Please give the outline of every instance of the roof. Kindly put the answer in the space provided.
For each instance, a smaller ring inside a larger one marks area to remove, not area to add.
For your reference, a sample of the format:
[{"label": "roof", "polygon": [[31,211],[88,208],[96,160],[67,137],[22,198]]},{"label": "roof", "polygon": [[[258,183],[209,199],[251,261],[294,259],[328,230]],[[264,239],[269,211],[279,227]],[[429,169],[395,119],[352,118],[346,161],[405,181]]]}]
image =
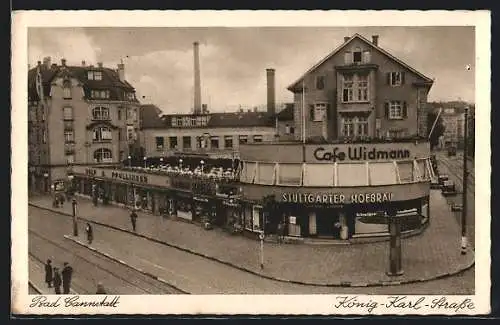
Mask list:
[{"label": "roof", "polygon": [[[131,92],[135,92],[135,88],[126,81],[121,81],[119,77],[118,72],[112,69],[104,67],[78,66],[66,66],[54,65],[47,67],[42,64],[40,69],[42,77],[43,87],[45,97],[50,95],[51,84],[57,76],[69,76],[78,80],[83,86],[86,97],[90,97],[90,93],[92,89],[103,89],[110,90],[110,100],[125,100],[124,91]],[[30,99],[37,100],[39,99],[36,89],[36,81],[37,67],[28,70],[28,94]],[[87,71],[102,71],[102,80],[87,80]]]},{"label": "roof", "polygon": [[292,103],[286,103],[285,106],[285,108],[278,113],[277,112],[277,117],[279,121],[289,121],[294,119],[294,104]]},{"label": "roof", "polygon": [[304,77],[312,72],[336,54],[355,39],[359,39],[368,44],[373,48],[379,51],[404,67],[414,73],[425,81],[429,83],[433,83],[433,80],[419,72],[407,64],[380,47],[375,45],[367,39],[360,35],[361,34],[356,33],[348,40],[343,43],[324,58],[316,64],[303,74],[300,78],[286,88],[291,91],[304,79]]},{"label": "roof", "polygon": [[187,114],[175,114],[161,115],[161,110],[153,105],[142,105],[141,108],[142,129],[155,128],[181,128],[185,129],[192,128],[227,128],[250,127],[275,127],[275,115],[265,112],[239,112],[217,113],[211,113],[203,115],[209,117],[207,125],[202,127],[197,126],[189,127],[172,127],[172,118],[176,117],[193,116],[197,116],[199,115]]},{"label": "roof", "polygon": [[150,104],[140,105],[140,112],[141,128],[161,128],[165,127],[165,123],[161,118],[162,111],[156,105]]}]

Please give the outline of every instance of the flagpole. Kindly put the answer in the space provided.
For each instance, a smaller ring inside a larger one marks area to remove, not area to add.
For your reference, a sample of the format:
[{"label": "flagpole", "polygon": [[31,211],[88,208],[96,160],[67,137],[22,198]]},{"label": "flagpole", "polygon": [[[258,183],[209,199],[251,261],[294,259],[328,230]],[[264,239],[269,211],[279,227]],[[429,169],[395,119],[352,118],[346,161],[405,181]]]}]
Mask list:
[{"label": "flagpole", "polygon": [[303,79],[302,82],[302,141],[304,145],[306,141],[306,123],[305,104],[305,84]]}]

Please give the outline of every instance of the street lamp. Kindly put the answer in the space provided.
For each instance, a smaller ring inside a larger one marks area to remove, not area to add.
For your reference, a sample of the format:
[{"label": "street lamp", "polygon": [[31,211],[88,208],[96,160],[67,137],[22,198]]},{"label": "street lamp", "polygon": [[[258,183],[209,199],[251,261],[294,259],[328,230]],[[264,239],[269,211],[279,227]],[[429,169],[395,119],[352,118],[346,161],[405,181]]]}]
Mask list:
[{"label": "street lamp", "polygon": [[144,168],[147,168],[147,157],[145,157],[143,158],[144,164]]},{"label": "street lamp", "polygon": [[128,164],[130,168],[131,166],[131,157],[129,154],[128,159]]},{"label": "street lamp", "polygon": [[73,228],[73,234],[76,238],[78,235],[78,228],[77,221],[76,210],[77,202],[75,198],[73,198],[72,201],[72,210]]},{"label": "street lamp", "polygon": [[160,166],[163,166],[163,157],[160,157]]},{"label": "street lamp", "polygon": [[182,171],[182,166],[183,160],[181,157],[179,160],[179,167]]},{"label": "street lamp", "polygon": [[466,225],[467,203],[467,184],[468,180],[467,159],[468,125],[468,108],[466,105],[464,112],[464,138],[463,161],[463,168],[462,191],[462,204],[461,227],[461,254],[464,255],[467,253],[467,238]]},{"label": "street lamp", "polygon": [[201,171],[203,175],[204,172],[204,164],[205,164],[204,160],[202,160],[200,161],[201,167]]}]

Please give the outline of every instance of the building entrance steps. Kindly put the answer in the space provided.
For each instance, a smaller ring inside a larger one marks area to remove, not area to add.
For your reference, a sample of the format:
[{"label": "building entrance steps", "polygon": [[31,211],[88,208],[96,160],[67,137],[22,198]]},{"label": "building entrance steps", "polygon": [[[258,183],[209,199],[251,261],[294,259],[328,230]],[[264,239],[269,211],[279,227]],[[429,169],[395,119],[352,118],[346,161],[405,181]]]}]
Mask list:
[{"label": "building entrance steps", "polygon": [[[404,275],[394,278],[386,275],[389,262],[389,242],[383,242],[345,246],[294,245],[280,244],[265,242],[264,247],[264,270],[259,267],[259,242],[242,236],[231,235],[219,229],[207,230],[195,225],[138,212],[136,235],[200,256],[261,276],[287,282],[316,285],[338,286],[389,285],[423,281],[455,274],[474,265],[474,251],[464,255],[460,254],[461,229],[454,219],[444,198],[436,191],[430,191],[430,224],[422,234],[409,238],[402,239],[402,262]],[[77,212],[80,217],[79,221],[81,236],[85,236],[83,219],[133,234],[128,209],[114,206],[94,206],[90,200],[79,198]],[[52,208],[52,197],[46,196],[29,199],[31,205],[71,216],[71,205],[67,203],[62,208]],[[134,258],[134,252],[124,257]],[[142,241],[142,245],[147,245],[147,241]],[[145,259],[150,256],[140,256]]]}]

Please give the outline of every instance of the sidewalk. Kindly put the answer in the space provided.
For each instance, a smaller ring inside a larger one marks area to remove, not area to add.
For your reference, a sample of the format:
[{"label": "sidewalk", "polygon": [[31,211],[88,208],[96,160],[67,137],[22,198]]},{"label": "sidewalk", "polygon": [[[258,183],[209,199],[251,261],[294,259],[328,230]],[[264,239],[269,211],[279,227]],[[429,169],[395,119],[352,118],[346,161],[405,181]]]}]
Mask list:
[{"label": "sidewalk", "polygon": [[[45,274],[44,265],[40,263],[34,259],[30,257],[28,262],[29,280],[33,287],[43,295],[50,295],[55,294],[55,290],[52,286],[50,289],[45,281]],[[78,294],[71,287],[69,292],[73,295]],[[61,288],[62,291],[62,285]]]},{"label": "sidewalk", "polygon": [[[454,220],[445,200],[438,191],[431,191],[431,221],[429,227],[421,234],[410,238],[402,239],[402,262],[404,275],[396,278],[387,276],[389,243],[383,242],[364,244],[332,246],[315,246],[305,245],[264,243],[264,270],[259,267],[259,242],[242,236],[230,235],[218,229],[208,231],[196,225],[162,218],[139,212],[137,221],[138,235],[201,256],[268,278],[289,282],[315,285],[344,286],[355,286],[396,284],[423,281],[448,276],[472,266],[474,262],[474,255],[472,251],[465,256],[460,254],[460,228]],[[96,223],[110,226],[116,229],[130,232],[131,228],[128,210],[116,206],[94,207],[91,201],[83,198],[78,198],[78,214],[80,218],[80,231],[84,232],[84,218]],[[71,215],[71,205],[67,202],[63,208],[52,208],[52,199],[47,197],[33,197],[30,201],[31,205]],[[131,253],[130,258],[136,258]]]}]

